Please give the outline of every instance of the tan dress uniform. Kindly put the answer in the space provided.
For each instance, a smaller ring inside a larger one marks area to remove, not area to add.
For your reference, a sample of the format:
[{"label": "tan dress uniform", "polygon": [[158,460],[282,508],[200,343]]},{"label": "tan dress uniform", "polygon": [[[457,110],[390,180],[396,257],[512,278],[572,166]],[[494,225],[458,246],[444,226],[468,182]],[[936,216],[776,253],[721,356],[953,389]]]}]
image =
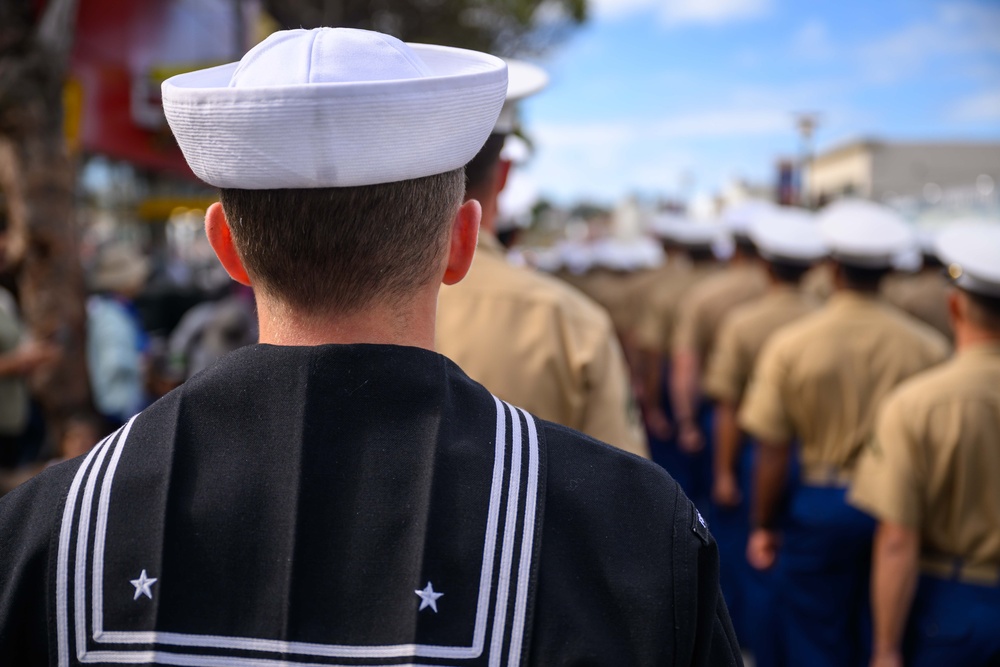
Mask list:
[{"label": "tan dress uniform", "polygon": [[936,331],[875,298],[852,292],[838,292],[817,312],[783,328],[765,343],[739,413],[741,427],[762,442],[787,445],[796,435],[800,440],[804,480],[809,482],[846,484],[862,446],[871,433],[876,409],[887,394],[903,380],[946,359],[949,349],[947,341]]},{"label": "tan dress uniform", "polygon": [[828,262],[821,262],[809,270],[802,278],[800,284],[801,288],[805,293],[809,294],[818,300],[824,302],[831,297],[835,290],[833,265]]},{"label": "tan dress uniform", "polygon": [[499,397],[517,405],[542,418],[580,430],[600,440],[648,458],[648,448],[631,396],[623,356],[608,315],[590,299],[555,279],[507,264],[501,245],[490,235],[481,231],[476,257],[466,278],[458,284],[441,288],[437,322],[437,350],[457,363],[473,378]]},{"label": "tan dress uniform", "polygon": [[882,286],[882,295],[889,302],[933,327],[951,340],[953,336],[948,313],[948,295],[950,287],[942,268],[924,270],[915,274],[895,274],[886,278]]},{"label": "tan dress uniform", "polygon": [[610,316],[615,329],[621,336],[633,330],[637,313],[636,300],[631,297],[636,281],[645,278],[646,272],[634,273],[598,268],[588,273],[580,285],[580,290],[604,308]]},{"label": "tan dress uniform", "polygon": [[764,345],[740,409],[739,422],[743,429],[764,445],[789,446],[794,438],[799,438],[800,481],[790,488],[787,513],[781,521],[782,539],[777,555],[778,567],[774,583],[782,618],[777,627],[788,664],[833,665],[856,664],[864,652],[863,603],[868,597],[869,564],[874,521],[846,503],[846,489],[861,448],[870,436],[876,411],[886,395],[903,380],[946,359],[948,342],[936,331],[872,296],[843,291],[835,293],[820,310],[780,329]]},{"label": "tan dress uniform", "polygon": [[820,306],[817,301],[793,286],[777,285],[761,298],[736,308],[723,321],[713,353],[708,363],[704,384],[705,393],[714,399],[738,405],[742,399],[756,360],[767,339],[779,328],[815,311]]},{"label": "tan dress uniform", "polygon": [[640,348],[669,355],[671,351],[679,304],[696,285],[721,271],[722,267],[714,262],[705,262],[693,263],[686,259],[671,259],[658,270],[658,277],[652,285],[640,307],[640,315],[637,323],[636,340]]},{"label": "tan dress uniform", "polygon": [[723,319],[733,308],[763,295],[768,288],[768,281],[764,268],[754,263],[727,267],[718,274],[704,280],[691,289],[678,305],[677,320],[672,343],[673,352],[692,349],[703,363],[710,357]]},{"label": "tan dress uniform", "polygon": [[873,440],[860,458],[848,501],[881,520],[899,524],[918,531],[921,537],[922,567],[926,572],[947,577],[957,573],[959,580],[993,585],[1000,584],[1000,344],[984,344],[958,353],[950,362],[910,379],[890,395],[880,412]]}]

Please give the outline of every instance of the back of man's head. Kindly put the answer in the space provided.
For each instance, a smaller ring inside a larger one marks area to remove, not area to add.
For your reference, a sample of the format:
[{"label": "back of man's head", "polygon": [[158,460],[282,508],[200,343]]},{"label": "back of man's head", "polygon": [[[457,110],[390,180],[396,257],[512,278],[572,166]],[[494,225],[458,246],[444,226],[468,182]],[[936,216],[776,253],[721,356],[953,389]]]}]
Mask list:
[{"label": "back of man's head", "polygon": [[397,300],[443,276],[450,228],[463,201],[463,166],[477,154],[497,121],[507,88],[506,64],[493,56],[460,49],[404,43],[388,35],[363,30],[322,28],[276,32],[235,63],[174,76],[163,83],[164,112],[192,170],[204,181],[221,189],[223,217],[216,208],[209,211],[209,238],[227,269],[239,280],[249,280],[263,295],[307,314],[353,313],[376,301]]},{"label": "back of man's head", "polygon": [[392,302],[403,299],[435,279],[447,246],[449,227],[464,196],[464,176],[461,169],[438,175],[384,184],[338,188],[253,190],[222,188],[221,199],[239,255],[256,286],[271,296],[306,312],[355,313],[373,302]]}]

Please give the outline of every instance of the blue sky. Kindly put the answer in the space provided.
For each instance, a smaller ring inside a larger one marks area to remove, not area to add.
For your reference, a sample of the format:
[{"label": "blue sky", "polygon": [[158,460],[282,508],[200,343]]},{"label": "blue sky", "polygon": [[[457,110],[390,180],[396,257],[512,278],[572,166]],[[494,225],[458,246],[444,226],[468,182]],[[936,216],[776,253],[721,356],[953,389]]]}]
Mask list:
[{"label": "blue sky", "polygon": [[940,2],[913,0],[591,0],[591,20],[539,62],[553,77],[548,89],[523,104],[522,121],[537,150],[524,173],[544,196],[565,203],[582,199],[610,203],[627,194],[666,195],[714,191],[736,177],[758,182],[773,182],[777,157],[797,155],[800,146],[793,122],[794,112],[819,112],[822,120],[815,140],[819,151],[854,138],[1000,140],[1000,0],[947,0]]}]

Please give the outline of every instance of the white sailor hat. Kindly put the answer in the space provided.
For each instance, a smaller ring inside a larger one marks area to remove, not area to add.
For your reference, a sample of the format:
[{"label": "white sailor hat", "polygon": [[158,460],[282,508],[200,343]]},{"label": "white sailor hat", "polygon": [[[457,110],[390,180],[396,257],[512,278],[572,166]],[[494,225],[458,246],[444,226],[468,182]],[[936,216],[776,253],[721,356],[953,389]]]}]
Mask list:
[{"label": "white sailor hat", "polygon": [[900,215],[888,207],[863,200],[839,200],[825,208],[818,216],[821,233],[832,258],[839,262],[860,268],[891,269],[897,256],[912,250],[916,245],[915,233]]},{"label": "white sailor hat", "polygon": [[743,238],[748,238],[749,228],[754,222],[771,213],[778,207],[768,200],[754,199],[748,199],[726,208],[722,216],[722,220],[728,230],[734,237]]},{"label": "white sailor hat", "polygon": [[949,276],[957,287],[976,294],[993,298],[1000,298],[1000,224],[972,220],[959,222],[941,232],[936,239],[937,255],[946,266]]},{"label": "white sailor hat", "polygon": [[501,59],[475,51],[430,45],[406,44],[391,36],[369,31],[341,28],[278,31],[250,50],[239,62],[173,76],[162,83],[163,111],[193,173],[206,182],[221,188],[258,189],[344,187],[394,182],[443,173],[463,167],[482,147],[495,124],[507,91],[507,67]]},{"label": "white sailor hat", "polygon": [[652,218],[649,228],[657,236],[675,244],[691,248],[712,248],[725,240],[726,231],[719,223],[705,222],[696,222],[682,216],[671,214],[662,214]]},{"label": "white sailor hat", "polygon": [[798,265],[810,265],[826,257],[827,249],[814,215],[804,209],[784,208],[775,207],[770,212],[751,223],[747,231],[749,237],[765,260]]},{"label": "white sailor hat", "polygon": [[517,123],[517,106],[518,102],[539,92],[547,86],[549,78],[546,72],[537,66],[523,61],[512,59],[507,59],[508,73],[508,83],[506,99],[493,130],[493,134],[509,134],[515,131]]}]

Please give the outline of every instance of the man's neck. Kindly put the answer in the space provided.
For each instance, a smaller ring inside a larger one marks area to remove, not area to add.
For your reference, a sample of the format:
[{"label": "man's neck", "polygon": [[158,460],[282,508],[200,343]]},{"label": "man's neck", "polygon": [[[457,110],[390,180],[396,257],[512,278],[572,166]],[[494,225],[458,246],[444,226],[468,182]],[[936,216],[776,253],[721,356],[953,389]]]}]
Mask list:
[{"label": "man's neck", "polygon": [[960,352],[973,348],[985,345],[996,345],[1000,344],[1000,332],[992,331],[969,325],[960,325],[955,328],[955,349]]},{"label": "man's neck", "polygon": [[258,298],[259,338],[260,343],[285,346],[313,346],[327,344],[352,344],[367,343],[418,347],[434,351],[437,288],[424,288],[418,297],[409,300],[402,306],[379,304],[367,306],[359,312],[348,314],[324,314],[306,313],[262,296]]}]

